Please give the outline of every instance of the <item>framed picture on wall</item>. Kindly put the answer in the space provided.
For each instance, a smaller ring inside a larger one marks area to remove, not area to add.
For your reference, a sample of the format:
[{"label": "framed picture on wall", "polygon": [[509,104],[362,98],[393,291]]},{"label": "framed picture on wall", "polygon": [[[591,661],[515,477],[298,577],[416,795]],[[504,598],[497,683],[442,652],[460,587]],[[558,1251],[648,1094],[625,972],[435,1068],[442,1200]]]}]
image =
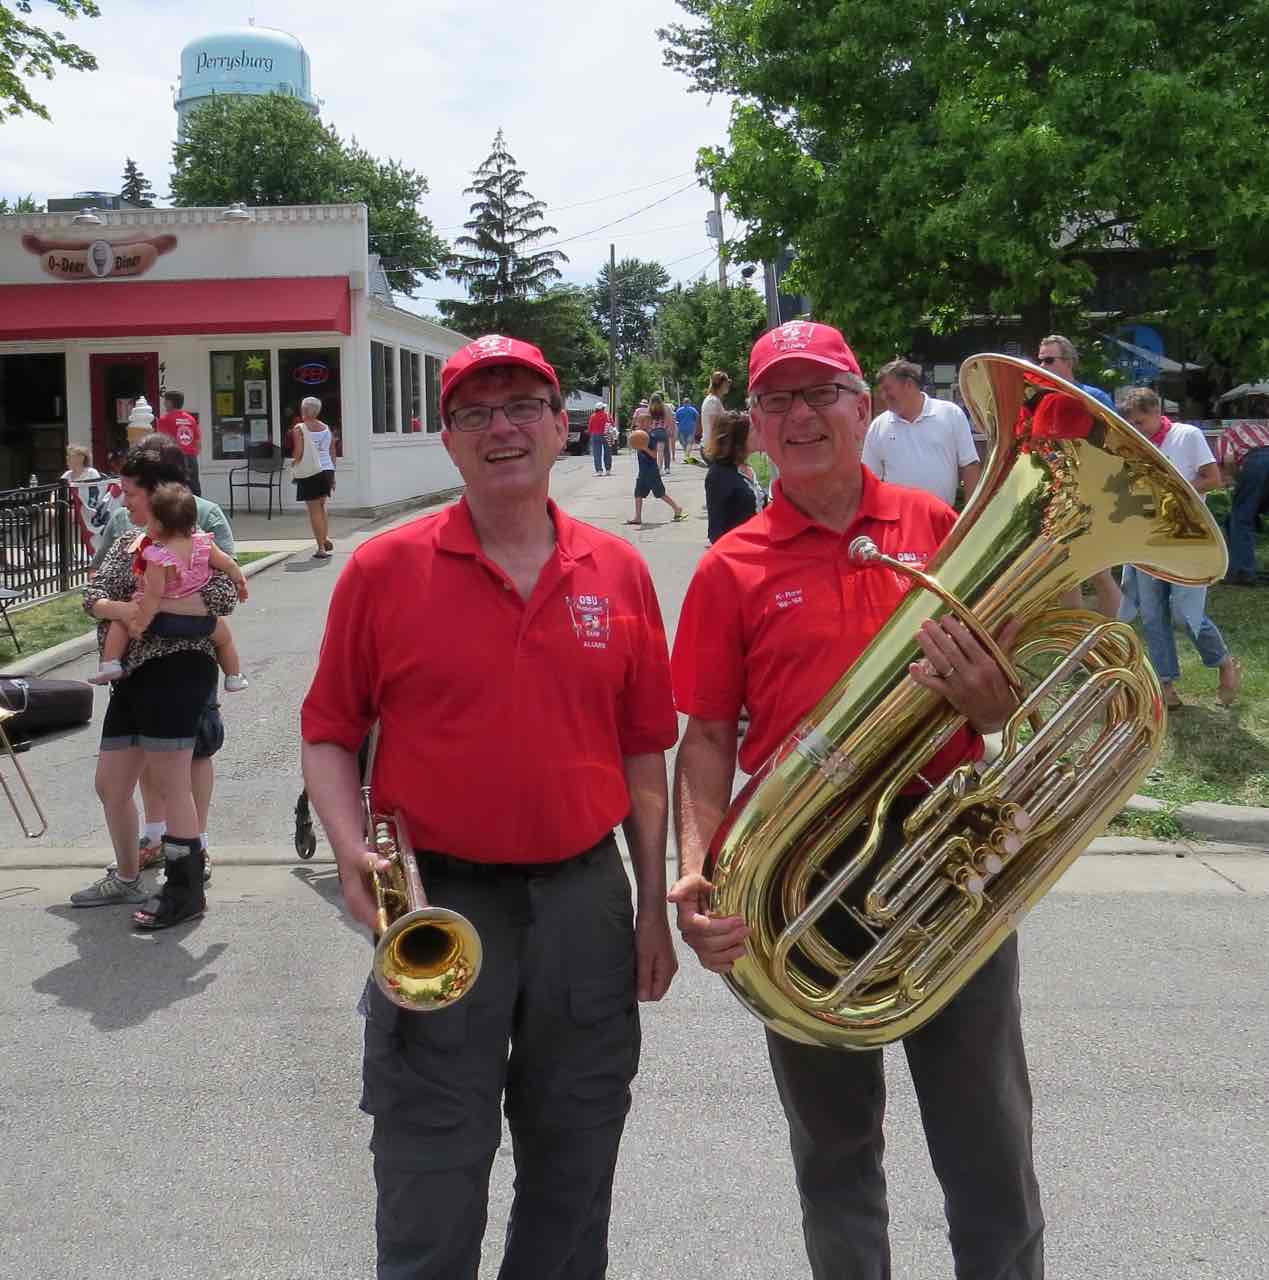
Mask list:
[{"label": "framed picture on wall", "polygon": [[214,391],[233,391],[235,384],[235,362],[233,353],[215,353],[212,357],[212,365],[213,387]]},{"label": "framed picture on wall", "polygon": [[256,414],[265,413],[267,409],[267,398],[268,384],[266,380],[253,380],[245,380],[243,385],[245,402],[244,411],[249,414]]}]

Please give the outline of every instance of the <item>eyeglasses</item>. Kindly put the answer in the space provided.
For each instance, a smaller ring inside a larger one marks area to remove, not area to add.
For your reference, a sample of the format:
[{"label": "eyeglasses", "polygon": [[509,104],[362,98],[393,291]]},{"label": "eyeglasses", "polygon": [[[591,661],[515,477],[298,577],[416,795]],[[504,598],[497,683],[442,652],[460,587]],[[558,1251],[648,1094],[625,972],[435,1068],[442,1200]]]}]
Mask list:
[{"label": "eyeglasses", "polygon": [[494,413],[500,410],[512,425],[527,426],[540,422],[545,412],[550,406],[548,401],[539,397],[527,397],[510,400],[501,405],[486,405],[480,404],[466,405],[449,413],[449,424],[460,432],[476,432],[486,429],[492,421]]},{"label": "eyeglasses", "polygon": [[800,396],[808,406],[814,408],[827,407],[836,403],[842,391],[858,394],[854,389],[843,384],[829,383],[792,391],[774,391],[756,394],[755,399],[759,407],[766,413],[777,414],[784,414],[791,408],[795,398]]}]

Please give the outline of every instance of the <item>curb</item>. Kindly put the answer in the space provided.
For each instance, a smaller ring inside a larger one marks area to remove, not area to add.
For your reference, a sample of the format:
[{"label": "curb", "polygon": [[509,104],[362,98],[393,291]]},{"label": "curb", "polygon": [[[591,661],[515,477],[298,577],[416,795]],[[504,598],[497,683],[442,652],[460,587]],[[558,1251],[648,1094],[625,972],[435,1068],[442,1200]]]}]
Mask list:
[{"label": "curb", "polygon": [[[1269,807],[1239,806],[1210,802],[1195,802],[1177,809],[1171,814],[1187,833],[1199,839],[1269,849]],[[1165,802],[1146,796],[1135,795],[1125,804],[1123,812],[1147,816],[1170,812]]]},{"label": "curb", "polygon": [[[0,677],[28,677],[42,675],[96,649],[96,627],[89,631],[22,659],[0,669]],[[279,551],[243,566],[244,577],[250,577],[287,559],[297,553],[293,551]]]}]

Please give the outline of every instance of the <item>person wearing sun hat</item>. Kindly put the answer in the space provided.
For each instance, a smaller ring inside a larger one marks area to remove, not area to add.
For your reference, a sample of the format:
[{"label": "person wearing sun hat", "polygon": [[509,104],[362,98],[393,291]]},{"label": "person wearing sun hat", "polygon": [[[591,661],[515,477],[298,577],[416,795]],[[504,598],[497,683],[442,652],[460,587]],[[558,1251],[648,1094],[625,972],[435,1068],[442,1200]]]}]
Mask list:
[{"label": "person wearing sun hat", "polygon": [[[676,706],[690,718],[678,750],[675,786],[680,875],[671,892],[683,938],[712,972],[727,973],[746,950],[747,921],[711,914],[705,856],[731,802],[740,709],[750,712],[738,764],[752,775],[792,734],[883,627],[909,588],[894,572],[855,567],[846,551],[852,539],[865,534],[886,554],[922,568],[957,519],[952,509],[930,493],[885,484],[860,463],[860,443],[871,412],[869,388],[842,334],[827,324],[794,320],[759,337],[750,356],[750,410],[756,442],[781,468],[770,505],[713,545],[700,561],[682,608],[671,662]],[[1032,1154],[1030,1089],[1021,1033],[1016,936],[1011,935],[950,1004],[904,1042],[934,1168],[942,1184],[957,1276],[1042,1280],[1043,1220]],[[767,1051],[788,1124],[812,1277],[878,1278],[890,1275],[882,1128],[885,1092],[881,1050],[853,1052],[791,1041],[769,1029]],[[968,721],[920,770],[921,792],[984,751],[981,734],[998,730],[1016,705],[999,669],[958,620],[925,623],[917,639],[925,657],[908,668],[910,679],[948,700]],[[895,799],[875,859],[885,858],[903,842],[902,820],[921,800],[916,793]],[[997,639],[1008,652],[1017,630],[1008,626]]]},{"label": "person wearing sun hat", "polygon": [[[601,1276],[605,1271],[613,1173],[639,1053],[638,1001],[662,998],[677,968],[665,902],[667,792],[664,753],[677,739],[664,626],[646,563],[626,541],[570,518],[548,498],[549,475],[568,433],[558,377],[537,346],[492,334],[461,347],[441,371],[442,441],[467,486],[459,503],[371,539],[354,552],[333,594],[316,675],[301,711],[305,783],[337,856],[346,908],[371,929],[375,912],[362,827],[357,752],[373,722],[381,725],[371,789],[376,811],[401,814],[431,903],[467,915],[481,936],[485,963],[468,995],[441,1012],[404,1012],[367,981],[361,1107],[372,1116],[380,1279],[475,1276],[479,1265],[492,1163],[500,1142],[503,1104],[512,1136],[517,1181],[502,1265],[504,1276]],[[637,913],[613,834],[623,825],[637,888]]]}]

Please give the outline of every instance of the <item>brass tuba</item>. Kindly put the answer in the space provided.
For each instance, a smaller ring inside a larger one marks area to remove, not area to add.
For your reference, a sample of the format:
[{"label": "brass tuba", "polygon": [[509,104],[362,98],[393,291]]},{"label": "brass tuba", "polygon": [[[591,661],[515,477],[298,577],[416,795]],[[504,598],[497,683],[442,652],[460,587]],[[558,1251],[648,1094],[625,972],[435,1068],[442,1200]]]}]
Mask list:
[{"label": "brass tuba", "polygon": [[469,920],[458,912],[428,904],[416,857],[400,811],[390,816],[374,813],[370,783],[379,732],[377,725],[373,732],[361,790],[368,847],[392,864],[387,872],[371,874],[377,904],[376,945],[371,969],[378,987],[391,1002],[410,1012],[429,1012],[448,1008],[469,992],[480,974],[483,947],[478,933]]},{"label": "brass tuba", "polygon": [[[1012,356],[978,355],[963,363],[960,379],[966,405],[992,444],[979,487],[924,573],[881,554],[867,538],[854,539],[848,553],[862,572],[895,572],[913,583],[901,604],[870,645],[735,799],[711,846],[706,872],[713,882],[712,913],[743,916],[751,928],[746,950],[725,979],[742,1002],[772,1029],[793,1040],[855,1050],[884,1045],[917,1030],[954,996],[1116,813],[1159,756],[1166,722],[1161,689],[1132,628],[1093,614],[1048,608],[1054,596],[1117,563],[1135,563],[1172,582],[1203,585],[1222,576],[1227,562],[1223,538],[1202,499],[1150,442],[1112,411],[1063,380]],[[907,665],[923,655],[915,639],[922,623],[952,612],[994,655],[1020,699],[993,760],[959,766],[903,815],[901,845],[883,856],[883,829],[902,792],[965,722],[952,708],[908,678]],[[991,636],[1010,617],[1024,622],[1012,658],[1000,653]]]}]

